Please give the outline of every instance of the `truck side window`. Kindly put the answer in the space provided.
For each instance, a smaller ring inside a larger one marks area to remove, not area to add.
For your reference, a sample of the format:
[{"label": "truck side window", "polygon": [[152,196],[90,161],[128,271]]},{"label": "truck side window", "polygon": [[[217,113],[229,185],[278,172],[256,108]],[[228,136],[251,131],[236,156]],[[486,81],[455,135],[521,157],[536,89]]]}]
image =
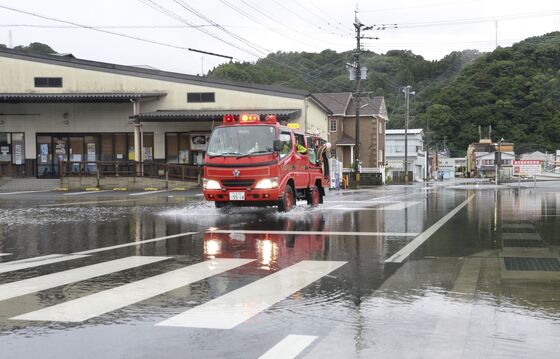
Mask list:
[{"label": "truck side window", "polygon": [[313,164],[317,164],[316,149],[316,147],[313,141],[313,138],[309,136],[310,137],[307,137],[308,150],[309,158],[309,162]]},{"label": "truck side window", "polygon": [[289,132],[281,132],[278,138],[282,141],[283,145],[282,149],[280,152],[280,158],[284,158],[285,156],[289,154],[293,146],[291,135]]},{"label": "truck side window", "polygon": [[307,154],[307,149],[305,145],[305,140],[303,135],[295,133],[296,144],[297,148],[297,152],[300,154]]}]

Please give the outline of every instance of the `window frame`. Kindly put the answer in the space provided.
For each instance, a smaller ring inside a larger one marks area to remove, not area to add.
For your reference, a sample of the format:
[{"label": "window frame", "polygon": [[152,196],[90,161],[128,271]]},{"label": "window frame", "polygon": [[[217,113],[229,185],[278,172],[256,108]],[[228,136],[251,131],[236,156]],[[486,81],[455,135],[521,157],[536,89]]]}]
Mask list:
[{"label": "window frame", "polygon": [[215,92],[187,92],[187,103],[215,103]]},{"label": "window frame", "polygon": [[[338,131],[338,126],[337,119],[335,119],[331,118],[329,124],[329,132],[333,133]],[[333,122],[334,124],[334,131],[333,128]]]},{"label": "window frame", "polygon": [[[34,77],[34,87],[37,88],[62,88],[63,86],[63,78],[61,77]],[[44,81],[44,83],[40,83],[40,81]],[[57,82],[60,81],[60,83]]]}]

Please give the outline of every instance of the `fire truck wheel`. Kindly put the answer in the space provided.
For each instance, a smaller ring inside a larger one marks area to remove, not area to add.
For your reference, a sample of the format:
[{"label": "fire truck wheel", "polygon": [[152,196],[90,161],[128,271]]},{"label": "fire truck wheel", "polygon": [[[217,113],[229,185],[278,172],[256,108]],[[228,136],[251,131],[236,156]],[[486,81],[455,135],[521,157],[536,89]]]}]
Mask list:
[{"label": "fire truck wheel", "polygon": [[215,204],[215,208],[220,209],[222,209],[226,207],[227,206],[227,202],[221,202],[215,201],[214,204]]},{"label": "fire truck wheel", "polygon": [[293,208],[295,199],[293,190],[291,186],[287,184],[285,188],[284,195],[279,201],[278,204],[278,210],[281,212],[287,212],[289,211]]},{"label": "fire truck wheel", "polygon": [[317,186],[313,186],[310,190],[309,192],[308,199],[308,204],[313,208],[319,207],[318,206],[320,202],[321,196],[319,188]]}]

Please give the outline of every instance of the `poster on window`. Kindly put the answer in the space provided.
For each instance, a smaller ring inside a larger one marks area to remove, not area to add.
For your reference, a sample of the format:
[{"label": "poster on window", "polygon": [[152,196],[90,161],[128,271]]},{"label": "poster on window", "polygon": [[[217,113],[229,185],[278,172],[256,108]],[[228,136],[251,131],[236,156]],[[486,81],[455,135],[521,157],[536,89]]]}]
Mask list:
[{"label": "poster on window", "polygon": [[10,146],[8,145],[1,145],[0,148],[0,162],[3,161],[9,161],[11,160],[10,151]]},{"label": "poster on window", "polygon": [[191,134],[190,137],[190,144],[191,150],[198,150],[205,151],[206,149],[207,144],[209,136],[206,134]]},{"label": "poster on window", "polygon": [[87,143],[87,155],[88,161],[96,161],[96,144],[94,143]]},{"label": "poster on window", "polygon": [[182,164],[189,164],[189,151],[187,150],[180,150],[179,153],[179,163]]},{"label": "poster on window", "polygon": [[40,144],[40,163],[48,163],[49,145],[47,144]]},{"label": "poster on window", "polygon": [[19,165],[23,164],[24,160],[23,159],[23,143],[14,143],[14,153],[13,164],[18,165]]}]

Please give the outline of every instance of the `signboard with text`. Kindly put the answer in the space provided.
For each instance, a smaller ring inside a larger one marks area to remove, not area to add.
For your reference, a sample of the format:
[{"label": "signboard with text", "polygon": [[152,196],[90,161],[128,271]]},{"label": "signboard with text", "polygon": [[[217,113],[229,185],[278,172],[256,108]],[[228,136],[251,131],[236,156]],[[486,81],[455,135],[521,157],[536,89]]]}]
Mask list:
[{"label": "signboard with text", "polygon": [[517,176],[522,176],[533,177],[541,174],[541,161],[535,160],[515,160],[512,162],[513,166],[513,174]]}]

